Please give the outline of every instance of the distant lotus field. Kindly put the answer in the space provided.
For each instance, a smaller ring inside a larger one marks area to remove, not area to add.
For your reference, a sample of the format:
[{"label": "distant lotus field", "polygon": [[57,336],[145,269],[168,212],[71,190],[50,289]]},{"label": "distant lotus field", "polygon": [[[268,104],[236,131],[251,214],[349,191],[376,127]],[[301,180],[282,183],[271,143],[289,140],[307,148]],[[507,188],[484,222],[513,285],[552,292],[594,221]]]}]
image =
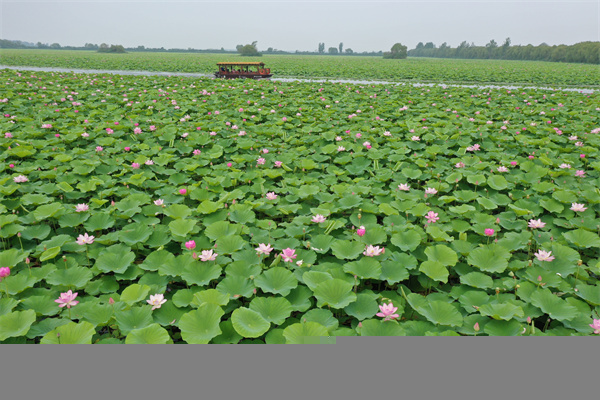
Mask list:
[{"label": "distant lotus field", "polygon": [[0,70],[0,343],[334,343],[339,336],[595,336],[600,333],[600,97],[596,94],[530,89],[455,88],[201,79],[196,78],[36,72]]},{"label": "distant lotus field", "polygon": [[422,58],[410,58],[402,60],[395,60],[364,56],[298,55],[265,55],[261,57],[242,57],[236,54],[200,53],[161,53],[139,52],[123,54],[110,54],[87,51],[45,50],[25,50],[3,49],[0,52],[0,65],[68,68],[81,69],[158,71],[213,74],[217,70],[216,63],[227,61],[262,61],[273,73],[275,78],[300,78],[374,80],[397,82],[405,81],[412,82],[473,83],[508,84],[515,83],[532,85],[588,87],[600,87],[600,76],[597,65],[562,63],[513,61],[503,60],[469,60]]}]

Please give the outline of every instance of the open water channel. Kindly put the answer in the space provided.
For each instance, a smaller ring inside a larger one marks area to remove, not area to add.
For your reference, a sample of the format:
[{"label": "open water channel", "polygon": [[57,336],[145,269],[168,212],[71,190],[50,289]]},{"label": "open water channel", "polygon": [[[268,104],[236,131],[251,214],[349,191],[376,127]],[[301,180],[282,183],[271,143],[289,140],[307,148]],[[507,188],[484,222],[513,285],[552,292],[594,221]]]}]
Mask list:
[{"label": "open water channel", "polygon": [[[272,81],[287,82],[330,82],[367,85],[374,84],[401,85],[411,85],[415,87],[420,87],[424,86],[431,87],[437,86],[444,87],[458,87],[481,88],[504,89],[534,89],[560,91],[567,91],[583,93],[593,93],[600,90],[600,89],[580,88],[558,88],[520,85],[493,85],[455,84],[433,83],[400,82],[382,81],[360,80],[338,79],[312,79],[290,78],[271,78]],[[144,71],[114,70],[78,69],[47,67],[17,66],[10,66],[0,65],[0,69],[7,69],[25,71],[60,72],[69,73],[107,74],[124,75],[163,76],[174,76],[197,77],[216,79],[213,74],[168,72]]]}]

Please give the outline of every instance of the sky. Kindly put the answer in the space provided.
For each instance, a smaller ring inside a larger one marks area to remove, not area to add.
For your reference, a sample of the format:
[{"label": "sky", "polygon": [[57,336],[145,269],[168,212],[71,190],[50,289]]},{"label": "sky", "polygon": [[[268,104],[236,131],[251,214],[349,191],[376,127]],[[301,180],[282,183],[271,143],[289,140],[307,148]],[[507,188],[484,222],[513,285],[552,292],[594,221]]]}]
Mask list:
[{"label": "sky", "polygon": [[508,36],[513,45],[565,44],[569,45],[584,41],[600,41],[600,0],[568,1],[499,1],[483,0],[461,1],[405,1],[401,0],[379,1],[300,1],[282,0],[274,1],[122,0],[88,0],[66,1],[44,0],[0,0],[0,38],[47,44],[58,43],[64,46],[82,46],[86,43],[120,44],[126,47],[146,46],[159,48],[234,49],[239,44],[248,44],[256,40],[259,52],[270,48],[288,51],[317,51],[319,43],[325,43],[325,51],[342,43],[344,49],[351,48],[354,52],[387,51],[398,41],[412,50],[419,42],[433,42],[437,47],[444,42],[455,48],[463,41],[481,46],[494,39],[500,46]]}]

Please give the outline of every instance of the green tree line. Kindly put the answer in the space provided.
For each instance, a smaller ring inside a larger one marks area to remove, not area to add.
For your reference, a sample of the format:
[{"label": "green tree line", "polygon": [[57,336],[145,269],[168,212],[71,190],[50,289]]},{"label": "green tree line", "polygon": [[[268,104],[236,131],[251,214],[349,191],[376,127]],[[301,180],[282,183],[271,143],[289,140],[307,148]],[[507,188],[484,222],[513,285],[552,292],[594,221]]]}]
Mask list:
[{"label": "green tree line", "polygon": [[494,39],[484,46],[477,46],[473,43],[469,44],[465,41],[455,48],[449,47],[445,41],[438,48],[433,42],[419,42],[415,49],[408,50],[408,57],[427,57],[473,59],[491,59],[514,60],[544,61],[578,63],[600,64],[600,42],[582,42],[572,45],[555,45],[551,46],[545,43],[535,46],[529,44],[525,46],[520,45],[512,46],[509,37],[500,46]]}]

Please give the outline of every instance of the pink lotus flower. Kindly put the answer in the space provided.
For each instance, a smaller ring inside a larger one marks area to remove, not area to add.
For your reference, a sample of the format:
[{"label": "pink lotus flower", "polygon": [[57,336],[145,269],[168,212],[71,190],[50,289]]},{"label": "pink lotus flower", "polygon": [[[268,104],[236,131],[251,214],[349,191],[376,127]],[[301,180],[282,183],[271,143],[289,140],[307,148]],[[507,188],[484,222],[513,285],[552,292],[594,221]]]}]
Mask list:
[{"label": "pink lotus flower", "polygon": [[397,307],[394,307],[392,302],[388,303],[390,304],[384,304],[379,306],[380,310],[381,311],[375,315],[379,317],[384,317],[384,321],[395,320],[393,319],[399,318],[399,314],[395,314],[396,310],[397,312]]},{"label": "pink lotus flower", "polygon": [[156,130],[156,126],[152,125],[149,127],[150,131],[155,131]]},{"label": "pink lotus flower", "polygon": [[276,168],[277,166],[278,168],[282,166],[282,162],[280,161],[275,161],[274,163]]},{"label": "pink lotus flower", "polygon": [[263,243],[261,243],[255,250],[257,251],[257,255],[261,254],[266,255],[268,256],[273,249],[270,245],[270,243],[266,245]]},{"label": "pink lotus flower", "polygon": [[75,210],[76,212],[80,212],[87,211],[89,210],[89,206],[86,204],[77,204]]},{"label": "pink lotus flower", "polygon": [[159,308],[161,308],[162,304],[163,304],[168,300],[164,299],[164,294],[157,294],[153,295],[150,295],[150,299],[146,300],[148,304],[153,305],[152,310]]},{"label": "pink lotus flower", "polygon": [[2,279],[10,275],[10,267],[0,267],[0,281],[1,283]]},{"label": "pink lotus flower", "polygon": [[340,141],[344,139],[340,136],[338,136],[334,139],[337,141]]},{"label": "pink lotus flower", "polygon": [[543,222],[542,223],[541,219],[536,220],[532,219],[530,221],[529,219],[528,227],[535,229],[538,228],[542,228],[547,224]]},{"label": "pink lotus flower", "polygon": [[124,147],[124,150],[127,152],[131,150],[131,148],[129,147]]},{"label": "pink lotus flower", "polygon": [[214,261],[218,255],[217,253],[213,253],[213,252],[212,248],[211,250],[203,250],[200,257],[200,260],[204,262],[207,261]]},{"label": "pink lotus flower", "polygon": [[290,248],[283,249],[281,255],[285,263],[286,262],[291,262],[298,257],[297,256],[295,253],[295,250],[294,250]]},{"label": "pink lotus flower", "polygon": [[582,212],[586,210],[587,208],[588,207],[584,207],[584,204],[574,203],[572,203],[572,205],[570,209],[577,212]]},{"label": "pink lotus flower", "polygon": [[188,191],[184,188],[183,188],[179,190],[179,192],[181,195],[185,195],[187,192]]},{"label": "pink lotus flower", "polygon": [[107,135],[108,133],[109,135],[113,133],[115,133],[113,132],[115,131],[110,128],[106,128]]},{"label": "pink lotus flower", "polygon": [[13,178],[13,179],[15,183],[21,183],[29,181],[27,177],[23,175],[20,175]]},{"label": "pink lotus flower", "polygon": [[260,157],[257,160],[257,165],[264,165],[266,160],[264,158]]},{"label": "pink lotus flower", "polygon": [[90,236],[86,233],[83,235],[79,235],[76,241],[76,243],[80,245],[91,244],[93,243],[95,238],[94,236]]},{"label": "pink lotus flower", "polygon": [[70,308],[76,305],[80,302],[73,300],[77,297],[78,293],[77,292],[73,293],[70,289],[69,291],[65,293],[61,293],[59,298],[54,301],[57,303],[59,303],[59,307],[65,307]]},{"label": "pink lotus flower", "polygon": [[512,161],[510,162],[511,166],[515,166],[519,163],[516,161]]},{"label": "pink lotus flower", "polygon": [[356,234],[357,232],[357,235],[361,237],[365,235],[366,234],[366,230],[364,226],[360,226],[358,230],[357,228]]},{"label": "pink lotus flower", "polygon": [[571,165],[566,163],[563,163],[559,165],[559,168],[564,169],[570,169],[571,167]]},{"label": "pink lotus flower", "polygon": [[195,241],[193,240],[192,240],[185,243],[185,247],[189,250],[191,250],[195,249],[196,245]]},{"label": "pink lotus flower", "polygon": [[556,258],[550,254],[553,252],[548,252],[543,250],[539,250],[539,251],[533,254],[539,259],[537,260],[550,262]]},{"label": "pink lotus flower", "polygon": [[346,150],[345,147],[341,146],[340,145],[337,149],[338,152],[341,152]]},{"label": "pink lotus flower", "polygon": [[134,130],[134,134],[141,134],[142,132],[141,128],[137,127],[139,128],[135,128]]},{"label": "pink lotus flower", "polygon": [[411,139],[413,141],[420,141],[420,137],[418,136],[412,136]]},{"label": "pink lotus flower", "polygon": [[492,229],[489,228],[484,230],[484,234],[487,236],[493,236],[495,232],[495,231],[496,230]]},{"label": "pink lotus flower", "polygon": [[407,184],[399,184],[398,187],[398,189],[404,191],[408,191],[410,190],[410,186]]},{"label": "pink lotus flower", "polygon": [[507,172],[508,170],[505,166],[501,166],[497,168],[497,171],[500,172]]},{"label": "pink lotus flower", "polygon": [[593,319],[593,323],[588,325],[594,329],[594,334],[600,334],[600,319]]},{"label": "pink lotus flower", "polygon": [[480,150],[480,146],[479,144],[475,144],[466,148],[467,151],[478,151]]},{"label": "pink lotus flower", "polygon": [[266,198],[269,200],[273,200],[277,199],[278,196],[273,192],[269,192],[266,194]]},{"label": "pink lotus flower", "polygon": [[134,163],[136,162],[132,163],[131,167],[133,168],[131,169],[138,169],[140,168],[140,164],[138,163]]},{"label": "pink lotus flower", "polygon": [[427,215],[426,214],[427,222],[430,223],[434,223],[441,218],[438,217],[438,213],[436,213],[433,211],[429,211]]},{"label": "pink lotus flower", "polygon": [[50,124],[42,124],[42,126],[41,127],[45,129],[53,128],[52,127],[52,125]]},{"label": "pink lotus flower", "polygon": [[381,248],[377,246],[368,245],[363,253],[363,255],[371,257],[377,256],[381,254],[384,254],[385,250],[385,248]]},{"label": "pink lotus flower", "polygon": [[310,220],[315,223],[320,223],[325,221],[326,219],[323,215],[319,214],[317,214]]},{"label": "pink lotus flower", "polygon": [[428,194],[436,194],[438,191],[434,188],[426,188],[425,193]]},{"label": "pink lotus flower", "polygon": [[11,138],[13,137],[12,133],[8,132],[5,133],[5,138]]},{"label": "pink lotus flower", "polygon": [[576,177],[584,177],[585,175],[585,171],[581,170],[577,170],[575,174]]},{"label": "pink lotus flower", "polygon": [[233,164],[230,162],[228,162],[227,165],[227,167],[232,167]]},{"label": "pink lotus flower", "polygon": [[103,151],[103,147],[99,146],[97,146],[95,150],[97,151],[95,152],[99,152]]},{"label": "pink lotus flower", "polygon": [[464,168],[465,166],[466,165],[462,162],[457,162],[459,163],[455,164],[455,167],[458,168]]}]

